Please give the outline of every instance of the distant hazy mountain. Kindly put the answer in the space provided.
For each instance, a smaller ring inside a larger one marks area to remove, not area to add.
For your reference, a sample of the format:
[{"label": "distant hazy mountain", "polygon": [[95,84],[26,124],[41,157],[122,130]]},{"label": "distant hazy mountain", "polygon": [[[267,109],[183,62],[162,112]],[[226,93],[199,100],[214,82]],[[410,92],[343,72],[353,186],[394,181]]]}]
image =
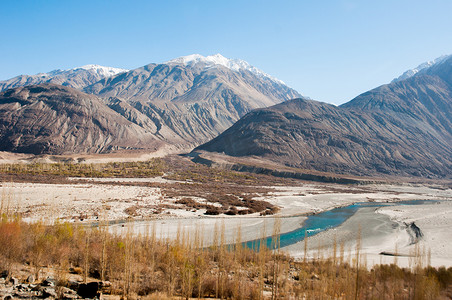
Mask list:
[{"label": "distant hazy mountain", "polygon": [[0,91],[12,88],[38,84],[43,83],[53,83],[78,89],[82,89],[87,86],[92,84],[104,78],[110,77],[128,71],[128,70],[116,68],[99,66],[100,65],[87,65],[84,66],[67,70],[56,70],[46,73],[41,73],[34,75],[21,75],[4,81],[0,81]]},{"label": "distant hazy mountain", "polygon": [[[131,121],[141,125],[150,130],[160,138],[170,143],[191,146],[198,145],[214,137],[229,127],[242,116],[253,109],[265,107],[290,99],[300,97],[300,94],[283,83],[241,60],[230,60],[218,54],[213,56],[192,55],[175,59],[162,64],[152,64],[112,77],[105,78],[94,84],[85,88],[84,91],[110,100],[112,108],[125,116]],[[148,118],[152,124],[143,121],[144,116]],[[118,101],[128,103],[118,107]],[[139,115],[140,122],[134,119]]]},{"label": "distant hazy mountain", "polygon": [[94,153],[107,152],[115,150],[141,150],[154,151],[165,144],[141,127],[132,123],[111,109],[100,99],[96,96],[86,94],[71,88],[48,83],[11,89],[0,93],[0,150],[38,154],[47,153],[51,154],[76,153]]},{"label": "distant hazy mountain", "polygon": [[248,114],[221,135],[197,149],[223,153],[233,156],[259,156],[291,166],[329,172],[360,175],[395,174],[435,177],[452,177],[452,57],[448,57],[406,79],[387,84],[365,93],[340,107],[336,107],[328,104],[300,99],[290,101],[268,108],[256,110]]}]

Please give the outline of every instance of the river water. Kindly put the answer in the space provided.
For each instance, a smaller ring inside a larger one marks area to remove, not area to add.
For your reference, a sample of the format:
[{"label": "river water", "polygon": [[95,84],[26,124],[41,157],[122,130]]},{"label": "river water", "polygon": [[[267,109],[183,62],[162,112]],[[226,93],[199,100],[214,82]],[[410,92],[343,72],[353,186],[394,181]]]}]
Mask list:
[{"label": "river water", "polygon": [[369,207],[376,207],[402,205],[421,205],[427,203],[437,202],[438,201],[426,200],[412,200],[408,201],[404,201],[388,203],[376,202],[362,202],[343,207],[337,208],[308,216],[301,227],[295,230],[278,235],[274,237],[270,236],[263,239],[259,239],[248,241],[242,244],[248,248],[259,250],[261,242],[264,242],[267,248],[272,249],[285,247],[294,244],[303,240],[306,236],[310,237],[328,229],[335,228],[343,223],[357,212],[360,208]]}]

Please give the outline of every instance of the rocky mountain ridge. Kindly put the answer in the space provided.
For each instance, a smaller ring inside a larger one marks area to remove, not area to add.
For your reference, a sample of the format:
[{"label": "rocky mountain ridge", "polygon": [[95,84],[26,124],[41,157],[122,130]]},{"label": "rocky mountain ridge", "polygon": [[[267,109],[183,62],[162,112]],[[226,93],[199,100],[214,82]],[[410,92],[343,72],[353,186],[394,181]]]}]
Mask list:
[{"label": "rocky mountain ridge", "polygon": [[4,151],[59,154],[76,153],[100,153],[125,150],[154,151],[170,145],[187,150],[209,140],[215,138],[197,149],[222,153],[234,156],[251,156],[260,157],[293,167],[318,170],[324,172],[371,176],[381,174],[433,177],[446,177],[452,175],[452,57],[445,58],[407,78],[373,89],[338,107],[324,103],[308,100],[279,81],[238,60],[230,60],[218,55],[207,57],[195,55],[170,61],[164,64],[151,64],[129,71],[106,77],[84,86],[82,91],[53,84],[36,85],[7,90],[0,94],[0,140]]},{"label": "rocky mountain ridge", "polygon": [[[98,95],[113,103],[116,110],[134,123],[139,115],[139,124],[144,124],[143,118],[147,118],[152,122],[146,122],[145,128],[151,130],[163,140],[169,143],[192,147],[209,140],[228,128],[242,116],[254,109],[273,105],[297,97],[301,97],[299,93],[276,80],[246,63],[240,60],[245,67],[236,68],[237,60],[230,60],[218,55],[214,57],[223,64],[195,54],[196,59],[184,58],[177,59],[163,64],[150,64],[113,77],[103,79],[96,83],[85,88],[85,92]],[[117,105],[118,101],[125,102],[120,109]]]},{"label": "rocky mountain ridge", "polygon": [[396,78],[391,81],[391,83],[407,79],[415,75],[423,70],[427,69],[431,67],[436,64],[438,64],[447,59],[451,57],[451,55],[443,55],[433,60],[425,62],[419,65],[415,68],[407,70],[403,74]]},{"label": "rocky mountain ridge", "polygon": [[371,175],[382,174],[431,177],[452,177],[452,56],[419,72],[414,76],[376,88],[357,97],[351,101],[339,107],[320,102],[297,99],[285,102],[269,108],[259,109],[248,114],[221,135],[196,149],[236,156],[253,156],[260,157],[289,166],[327,172],[358,175]]},{"label": "rocky mountain ridge", "polygon": [[268,78],[278,83],[285,84],[284,82],[266,73],[251,65],[247,62],[243,60],[239,59],[229,59],[225,57],[220,54],[217,54],[205,57],[201,55],[197,54],[190,55],[181,57],[166,62],[166,64],[171,64],[194,65],[200,63],[204,64],[206,68],[214,68],[220,66],[222,66],[234,71],[246,70],[259,76]]},{"label": "rocky mountain ridge", "polygon": [[44,83],[52,83],[70,87],[80,90],[104,78],[116,75],[128,71],[124,69],[100,66],[101,65],[86,65],[84,66],[66,70],[54,70],[47,73],[41,73],[34,75],[20,75],[4,81],[0,81],[0,91],[2,91],[13,88],[39,84]]},{"label": "rocky mountain ridge", "polygon": [[124,150],[155,151],[166,144],[141,127],[129,121],[110,108],[97,96],[89,95],[71,88],[49,83],[11,89],[0,93],[0,150],[5,151],[39,154],[96,153]]},{"label": "rocky mountain ridge", "polygon": [[[216,61],[195,54],[196,60],[186,64],[176,60],[162,64],[151,64],[129,71],[92,65],[68,71],[57,71],[49,73],[41,78],[31,76],[26,80],[12,79],[2,84],[11,86],[28,85],[35,82],[51,82],[65,80],[62,84],[78,88],[79,92],[85,92],[82,98],[86,97],[86,93],[93,95],[107,108],[111,117],[113,112],[136,126],[141,131],[137,136],[152,135],[154,139],[188,151],[194,147],[213,138],[229,127],[242,116],[255,108],[266,107],[296,97],[300,97],[299,93],[254,67],[243,61],[227,59],[219,55],[214,56]],[[97,148],[91,146],[84,150],[78,147],[76,151],[100,152],[111,151],[115,148],[105,147],[99,144]],[[63,88],[61,91],[54,86],[52,90],[52,98],[58,98],[57,93],[62,92],[59,98],[63,102],[68,93]],[[7,146],[12,151],[28,151],[39,152],[36,148],[18,147]],[[20,89],[13,92],[6,91],[2,98],[4,102],[14,102],[14,99],[7,99],[11,94],[24,92]],[[54,122],[39,123],[44,130],[53,130]],[[46,153],[62,152],[50,146],[41,148]],[[4,105],[5,127],[11,124]],[[17,125],[26,122],[23,115],[17,115]],[[68,152],[76,148],[61,146]],[[95,78],[91,76],[93,72],[97,74]]]}]

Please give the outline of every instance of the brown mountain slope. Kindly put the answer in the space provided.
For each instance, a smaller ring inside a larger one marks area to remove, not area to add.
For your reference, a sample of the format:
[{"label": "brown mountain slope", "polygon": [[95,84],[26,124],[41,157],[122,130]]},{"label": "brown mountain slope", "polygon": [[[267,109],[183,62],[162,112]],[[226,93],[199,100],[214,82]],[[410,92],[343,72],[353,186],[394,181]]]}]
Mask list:
[{"label": "brown mountain slope", "polygon": [[[136,122],[136,114],[147,117],[154,123],[144,127],[153,132],[157,136],[168,143],[189,147],[196,146],[211,139],[228,128],[241,117],[253,109],[270,106],[292,98],[301,97],[299,93],[279,81],[267,76],[256,74],[246,69],[231,69],[222,65],[207,61],[204,56],[198,61],[186,64],[182,62],[170,62],[162,64],[151,64],[114,77],[106,78],[86,88],[86,92],[98,95],[116,104],[110,107],[122,114],[132,122]],[[117,107],[118,101],[127,102],[129,106]],[[225,58],[220,56],[223,60],[232,61]]]},{"label": "brown mountain slope", "polygon": [[0,82],[0,90],[9,88],[49,82],[76,88],[90,94],[97,95],[113,110],[155,137],[180,149],[188,150],[211,139],[228,128],[246,113],[256,108],[267,107],[294,98],[302,96],[276,79],[240,60],[228,59],[218,54],[211,56],[191,55],[160,64],[151,64],[130,71],[113,68],[91,65],[64,71],[59,70],[30,76],[24,75]]},{"label": "brown mountain slope", "polygon": [[307,101],[300,99],[286,102],[272,107],[251,112],[218,137],[198,148],[203,150],[222,153],[233,156],[259,156],[290,166],[344,174],[367,175],[383,174],[424,176],[429,177],[452,177],[452,55],[428,68],[423,69],[411,77],[384,85],[363,94],[339,107],[313,101]]},{"label": "brown mountain slope", "polygon": [[74,153],[98,153],[124,149],[143,150],[155,150],[164,144],[141,127],[132,123],[111,109],[101,100],[95,96],[86,94],[70,88],[52,84],[43,84],[12,89],[0,93],[0,150],[38,154],[45,153],[55,154]]},{"label": "brown mountain slope", "polygon": [[39,84],[44,83],[52,83],[75,88],[80,90],[104,78],[116,75],[123,72],[126,72],[127,70],[96,65],[88,65],[67,70],[56,70],[46,73],[42,73],[34,75],[20,75],[10,79],[2,81],[0,81],[0,91],[2,91],[13,88]]},{"label": "brown mountain slope", "polygon": [[452,132],[452,73],[447,74],[444,69],[448,69],[452,70],[452,58],[443,62],[440,68],[436,65],[437,76],[432,72],[423,72],[408,79],[381,86],[368,92],[362,94],[351,101],[340,106],[349,110],[372,112],[380,112],[398,118],[400,118],[401,122],[409,121],[417,120],[419,127],[426,123],[433,128],[432,134],[437,134],[439,139],[450,139]]},{"label": "brown mountain slope", "polygon": [[251,112],[218,137],[196,149],[222,153],[233,156],[258,156],[290,166],[327,172],[358,175],[395,174],[423,176],[449,176],[452,171],[452,142],[439,138],[433,126],[409,115],[397,118],[380,112],[361,112],[348,110],[328,104],[300,99],[296,99],[265,109],[261,109]]}]

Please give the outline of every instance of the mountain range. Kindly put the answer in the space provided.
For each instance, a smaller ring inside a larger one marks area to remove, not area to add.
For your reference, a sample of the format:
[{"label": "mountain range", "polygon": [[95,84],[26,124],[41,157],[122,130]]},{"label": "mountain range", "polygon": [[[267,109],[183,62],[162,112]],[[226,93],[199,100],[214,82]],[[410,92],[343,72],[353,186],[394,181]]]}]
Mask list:
[{"label": "mountain range", "polygon": [[218,54],[206,57],[194,54],[159,64],[149,64],[133,70],[128,70],[90,65],[69,70],[58,70],[38,75],[22,75],[0,83],[0,150],[39,154],[100,153],[116,151],[154,151],[164,148],[187,152],[197,146],[196,151],[216,152],[238,157],[257,157],[287,166],[333,173],[374,176],[380,174],[432,177],[450,177],[452,173],[452,56],[445,56],[408,71],[388,84],[375,88],[338,107],[306,98],[277,79],[241,60],[226,58]]},{"label": "mountain range", "polygon": [[[282,82],[240,60],[230,60],[218,54],[213,56],[204,57],[199,55],[193,55],[169,61],[163,64],[151,64],[116,76],[103,79],[85,88],[85,92],[98,95],[115,104],[110,104],[117,112],[127,117],[130,121],[138,123],[161,139],[172,144],[184,146],[189,148],[209,140],[228,128],[242,116],[254,109],[270,106],[302,95],[288,87]],[[140,119],[146,118],[152,121],[151,127],[138,120],[136,116]],[[128,104],[118,106],[118,99]]]},{"label": "mountain range", "polygon": [[[77,125],[70,123],[73,119],[66,119],[66,113],[58,109],[23,113],[19,110],[9,111],[11,107],[20,105],[23,99],[17,100],[16,94],[29,94],[28,101],[39,101],[44,97],[62,100],[69,94],[80,100],[93,99],[110,109],[108,115],[116,114],[115,118],[135,124],[140,130],[139,139],[151,134],[158,145],[170,145],[175,148],[188,150],[216,136],[253,109],[270,106],[302,95],[283,83],[241,60],[231,60],[219,55],[209,56],[194,55],[183,57],[161,64],[150,64],[130,71],[93,65],[63,71],[59,70],[31,76],[22,75],[0,83],[1,89],[16,88],[16,90],[7,90],[0,95],[4,116],[1,120],[4,130],[0,137],[5,142],[0,146],[0,150],[21,152],[59,154],[77,152],[99,153],[114,150],[129,141],[125,134],[116,136],[108,147],[99,139],[97,144],[86,148],[75,143],[66,144],[63,130],[59,130],[51,120],[63,118],[69,127]],[[52,138],[53,147],[34,147],[28,126],[35,123],[36,128],[33,132],[38,140],[42,138],[39,133],[49,130],[55,131]],[[58,89],[51,84],[66,85],[65,89]],[[89,108],[84,112],[95,120],[97,116],[90,116],[92,112]],[[36,94],[34,90],[47,89],[45,93]],[[41,120],[50,120],[46,124]],[[154,144],[149,147],[154,148]]]},{"label": "mountain range", "polygon": [[67,70],[56,70],[46,73],[41,73],[34,75],[21,75],[4,81],[0,81],[0,91],[2,91],[13,88],[39,84],[46,83],[52,83],[70,87],[81,90],[87,86],[92,84],[104,78],[113,76],[128,71],[128,70],[116,68],[99,66],[100,65],[87,65]]},{"label": "mountain range", "polygon": [[194,149],[222,153],[232,156],[253,156],[262,157],[288,166],[342,174],[367,175],[383,174],[430,177],[451,177],[452,171],[452,55],[411,74],[404,79],[397,80],[369,91],[338,107],[324,103],[302,99],[296,99],[268,108],[258,109],[248,114],[223,133],[211,141]]}]

